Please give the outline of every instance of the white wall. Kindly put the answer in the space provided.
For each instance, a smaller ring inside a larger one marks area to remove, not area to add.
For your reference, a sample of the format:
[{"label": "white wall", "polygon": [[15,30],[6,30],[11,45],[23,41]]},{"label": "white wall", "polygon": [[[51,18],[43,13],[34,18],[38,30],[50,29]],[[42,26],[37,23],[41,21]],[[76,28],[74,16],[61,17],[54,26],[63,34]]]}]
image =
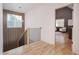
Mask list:
[{"label": "white wall", "polygon": [[73,45],[72,46],[73,52],[79,54],[79,4],[74,4],[74,5],[73,18],[73,26],[74,24],[73,31]]},{"label": "white wall", "polygon": [[43,5],[38,7],[31,10],[26,13],[26,22],[25,20],[26,24],[25,22],[26,28],[37,28],[41,27],[42,28],[41,31],[41,40],[46,42],[50,44],[54,44],[55,42],[55,9],[61,7],[68,5],[69,4],[43,4]]},{"label": "white wall", "polygon": [[3,13],[2,4],[0,2],[0,54],[2,54],[3,48]]},{"label": "white wall", "polygon": [[27,21],[27,27],[30,28],[40,28],[41,26],[41,40],[42,40],[51,44],[54,44],[54,39],[55,41],[54,36],[55,38],[54,34],[55,36],[54,32],[55,32],[53,27],[56,26],[54,24],[55,22],[54,17],[55,19],[55,15],[53,9],[52,10],[49,6],[43,5],[45,6],[41,6],[32,10],[28,12],[27,17],[28,17],[26,23]]}]

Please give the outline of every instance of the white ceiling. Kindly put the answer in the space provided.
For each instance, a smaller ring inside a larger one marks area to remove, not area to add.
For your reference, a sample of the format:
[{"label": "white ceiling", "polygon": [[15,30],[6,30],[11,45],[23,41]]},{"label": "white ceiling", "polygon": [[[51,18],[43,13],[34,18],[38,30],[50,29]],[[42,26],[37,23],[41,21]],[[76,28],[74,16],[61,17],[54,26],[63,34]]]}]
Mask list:
[{"label": "white ceiling", "polygon": [[[37,3],[4,3],[3,5],[3,9],[11,10],[12,11],[23,12],[23,13],[26,12],[31,9],[37,7],[41,5],[39,2],[39,4]],[[22,8],[19,8],[20,7]]]},{"label": "white ceiling", "polygon": [[[3,9],[5,9],[18,12],[24,13],[32,9],[40,6],[41,5],[49,5],[55,8],[57,8],[62,6],[69,5],[67,3],[61,4],[63,3],[60,4],[56,3],[58,4],[54,3],[56,4],[52,3],[50,4],[38,3],[3,3]],[[71,7],[72,7],[72,6],[71,5]],[[20,7],[22,8],[19,8]]]}]

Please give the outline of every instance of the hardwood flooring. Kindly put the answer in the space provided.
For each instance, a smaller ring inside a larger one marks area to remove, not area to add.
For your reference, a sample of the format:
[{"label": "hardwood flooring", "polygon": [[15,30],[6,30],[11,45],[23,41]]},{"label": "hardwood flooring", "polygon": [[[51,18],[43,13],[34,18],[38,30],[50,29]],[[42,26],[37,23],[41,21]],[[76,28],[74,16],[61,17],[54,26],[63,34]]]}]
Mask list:
[{"label": "hardwood flooring", "polygon": [[72,52],[72,46],[71,48],[72,44],[72,42],[69,38],[68,40],[68,34],[66,33],[62,35],[65,35],[65,43],[63,44],[61,44],[57,42],[55,43],[57,44],[53,45],[49,44],[42,41],[40,41],[26,45],[16,48],[6,52],[4,52],[4,55],[74,55],[76,54]]},{"label": "hardwood flooring", "polygon": [[29,45],[25,45],[15,49],[13,49],[4,53],[4,55],[73,55],[75,53],[72,53],[72,51],[68,45],[63,45],[65,44],[59,45],[61,44],[51,45],[41,41],[37,42],[36,42]]}]

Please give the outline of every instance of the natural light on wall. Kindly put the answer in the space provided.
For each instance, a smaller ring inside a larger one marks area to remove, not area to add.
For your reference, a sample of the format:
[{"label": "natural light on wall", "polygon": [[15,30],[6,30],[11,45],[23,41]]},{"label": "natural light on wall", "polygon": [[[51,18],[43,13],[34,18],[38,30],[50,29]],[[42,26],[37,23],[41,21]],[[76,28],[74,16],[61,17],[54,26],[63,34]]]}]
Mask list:
[{"label": "natural light on wall", "polygon": [[22,16],[18,15],[11,14],[7,14],[7,28],[21,28],[22,26]]}]

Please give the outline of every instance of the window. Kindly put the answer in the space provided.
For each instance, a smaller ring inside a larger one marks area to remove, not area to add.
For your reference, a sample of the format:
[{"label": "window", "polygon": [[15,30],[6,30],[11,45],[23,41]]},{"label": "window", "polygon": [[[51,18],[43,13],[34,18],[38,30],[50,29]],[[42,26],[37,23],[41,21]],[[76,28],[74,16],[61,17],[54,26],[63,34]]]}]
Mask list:
[{"label": "window", "polygon": [[7,28],[21,28],[22,26],[22,16],[18,15],[11,14],[7,14]]},{"label": "window", "polygon": [[73,22],[72,19],[68,19],[68,26],[73,26]]},{"label": "window", "polygon": [[56,19],[56,27],[64,27],[64,19]]}]

